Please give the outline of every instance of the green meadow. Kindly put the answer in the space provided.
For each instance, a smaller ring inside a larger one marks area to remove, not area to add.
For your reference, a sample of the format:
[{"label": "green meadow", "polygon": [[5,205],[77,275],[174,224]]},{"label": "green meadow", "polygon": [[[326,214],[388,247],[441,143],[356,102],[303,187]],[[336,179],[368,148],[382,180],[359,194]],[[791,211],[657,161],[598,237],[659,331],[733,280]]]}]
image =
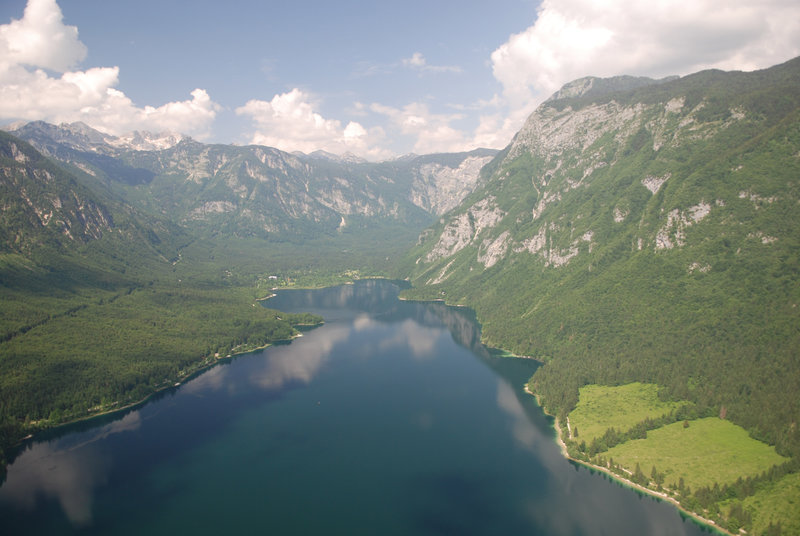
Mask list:
[{"label": "green meadow", "polygon": [[576,440],[589,442],[593,439],[601,437],[611,427],[623,433],[648,418],[654,419],[677,410],[684,403],[678,402],[667,402],[659,399],[657,385],[636,382],[620,386],[612,386],[588,385],[580,388],[578,405],[568,416],[573,435]]},{"label": "green meadow", "polygon": [[607,467],[622,477],[659,492],[666,492],[679,500],[682,507],[712,520],[719,526],[735,533],[743,527],[751,534],[800,534],[800,476],[789,458],[779,455],[774,447],[752,438],[744,428],[718,417],[706,417],[686,420],[697,414],[690,403],[683,401],[665,401],[659,398],[659,385],[636,382],[620,386],[588,385],[580,388],[577,408],[567,415],[574,437],[565,439],[569,453],[577,459]]},{"label": "green meadow", "polygon": [[788,460],[776,453],[774,448],[750,437],[744,429],[726,420],[714,417],[709,417],[688,422],[688,427],[681,421],[648,432],[646,438],[628,441],[608,450],[604,456],[632,472],[638,463],[643,472],[649,475],[654,465],[665,477],[665,484],[671,488],[676,488],[680,478],[693,489],[716,484],[734,483],[739,477],[754,476]]}]

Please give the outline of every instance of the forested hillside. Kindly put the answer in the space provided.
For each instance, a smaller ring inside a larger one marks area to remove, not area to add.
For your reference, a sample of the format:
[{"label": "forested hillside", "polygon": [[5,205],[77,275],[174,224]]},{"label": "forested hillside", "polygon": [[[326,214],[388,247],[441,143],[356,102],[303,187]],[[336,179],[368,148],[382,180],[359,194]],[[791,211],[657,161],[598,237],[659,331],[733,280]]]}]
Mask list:
[{"label": "forested hillside", "polygon": [[576,406],[579,387],[589,384],[617,385],[637,381],[665,386],[664,396],[694,402],[700,413],[721,414],[787,455],[800,456],[800,280],[800,59],[754,73],[708,71],[674,80],[583,79],[570,84],[534,112],[512,142],[484,171],[488,182],[424,234],[401,270],[417,287],[408,294],[474,306],[483,325],[485,342],[546,361],[531,381],[547,410],[563,417]]},{"label": "forested hillside", "polygon": [[294,336],[297,324],[314,324],[322,320],[308,315],[289,315],[265,309],[255,302],[257,281],[266,253],[262,249],[255,260],[245,249],[230,249],[199,241],[173,223],[142,212],[108,195],[97,194],[21,140],[0,132],[0,202],[3,206],[0,251],[0,467],[7,449],[28,433],[65,422],[119,409],[171,385],[221,357]]}]

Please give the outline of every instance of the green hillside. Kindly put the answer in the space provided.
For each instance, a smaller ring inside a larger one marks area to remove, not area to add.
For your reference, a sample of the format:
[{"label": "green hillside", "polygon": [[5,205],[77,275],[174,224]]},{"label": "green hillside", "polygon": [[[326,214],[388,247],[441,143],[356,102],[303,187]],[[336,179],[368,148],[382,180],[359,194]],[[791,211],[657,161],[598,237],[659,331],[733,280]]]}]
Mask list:
[{"label": "green hillside", "polygon": [[747,430],[751,437],[774,446],[781,456],[800,460],[800,94],[800,58],[766,70],[751,73],[708,71],[681,78],[644,83],[641,79],[578,80],[538,107],[508,147],[483,169],[486,183],[423,235],[398,272],[413,277],[408,297],[435,298],[476,308],[485,343],[545,361],[529,383],[547,411],[564,419],[578,405],[579,388],[592,384],[616,386],[639,382],[657,385],[664,400],[687,401],[686,418],[720,415]]},{"label": "green hillside", "polygon": [[717,411],[724,406],[729,418],[786,453],[800,454],[796,422],[800,416],[800,286],[797,279],[800,266],[800,60],[755,73],[707,72],[621,92],[549,101],[536,111],[511,145],[484,170],[492,175],[486,184],[424,236],[403,267],[417,287],[410,296],[439,297],[476,307],[486,342],[547,361],[533,380],[547,410],[564,415],[575,407],[579,387],[590,383],[617,384],[640,381],[666,386],[670,395]]}]

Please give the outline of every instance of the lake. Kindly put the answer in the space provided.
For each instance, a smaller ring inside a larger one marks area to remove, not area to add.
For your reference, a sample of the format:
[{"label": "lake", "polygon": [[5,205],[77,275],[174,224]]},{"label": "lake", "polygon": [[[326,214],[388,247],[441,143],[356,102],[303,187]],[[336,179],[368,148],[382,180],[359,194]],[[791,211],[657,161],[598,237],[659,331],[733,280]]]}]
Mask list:
[{"label": "lake", "polygon": [[0,489],[0,533],[5,534],[331,534],[496,535],[501,534],[562,535],[690,535],[708,533],[669,505],[638,493],[561,457],[551,421],[522,388],[538,366],[536,361],[498,356],[481,346],[479,327],[471,310],[439,304],[400,301],[396,284],[372,279],[329,289],[280,291],[264,305],[283,311],[321,313],[327,322],[291,342],[244,355],[221,364],[127,412],[55,430],[28,443],[9,466],[6,480]]}]

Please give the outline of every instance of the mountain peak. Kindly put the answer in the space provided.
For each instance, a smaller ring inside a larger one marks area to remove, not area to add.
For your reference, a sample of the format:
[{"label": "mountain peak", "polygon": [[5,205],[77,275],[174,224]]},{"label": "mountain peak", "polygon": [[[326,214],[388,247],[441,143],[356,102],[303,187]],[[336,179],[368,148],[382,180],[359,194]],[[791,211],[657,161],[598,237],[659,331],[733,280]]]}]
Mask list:
[{"label": "mountain peak", "polygon": [[408,154],[401,155],[395,158],[394,161],[399,162],[409,162],[419,157],[419,155],[414,153],[406,153]]},{"label": "mountain peak", "polygon": [[157,133],[153,133],[146,131],[134,131],[118,137],[110,138],[106,140],[108,144],[118,148],[137,150],[141,151],[162,150],[172,148],[188,137],[178,133],[167,131]]},{"label": "mountain peak", "polygon": [[104,148],[111,147],[115,149],[144,151],[168,149],[189,138],[179,133],[169,132],[153,133],[145,131],[134,131],[121,136],[117,136],[100,131],[83,122],[62,123],[57,126],[43,121],[19,122],[7,126],[6,130],[12,134],[27,139],[41,137],[85,151],[104,152]]},{"label": "mountain peak", "polygon": [[349,163],[347,164],[364,163],[368,161],[350,152],[346,152],[340,155],[335,154],[324,150],[316,150],[311,153],[306,155],[302,153],[305,156],[318,160],[330,161],[340,163]]}]

